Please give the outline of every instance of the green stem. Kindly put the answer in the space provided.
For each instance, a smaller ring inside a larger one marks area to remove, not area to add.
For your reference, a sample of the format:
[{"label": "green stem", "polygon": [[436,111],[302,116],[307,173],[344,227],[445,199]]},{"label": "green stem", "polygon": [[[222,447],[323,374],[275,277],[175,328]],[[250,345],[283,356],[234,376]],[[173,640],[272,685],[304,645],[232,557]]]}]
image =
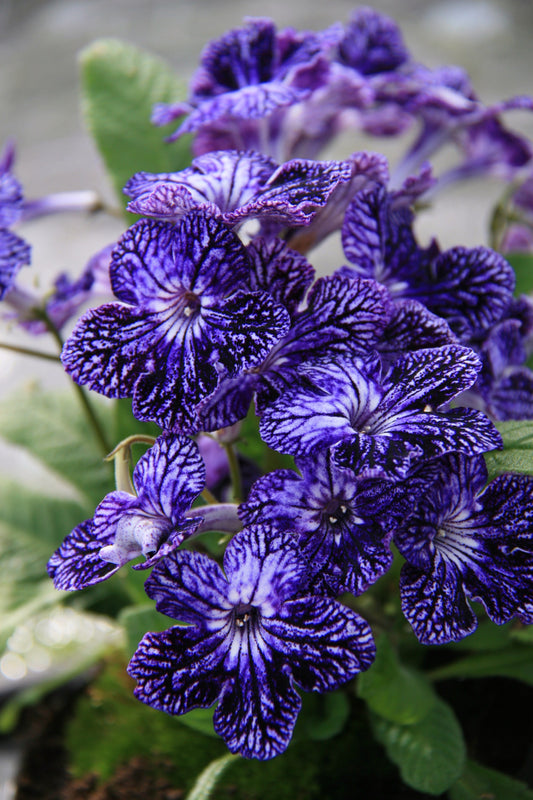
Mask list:
[{"label": "green stem", "polygon": [[60,362],[60,358],[58,356],[29,348],[7,344],[0,342],[0,348],[20,354],[39,358],[49,360],[56,362]]},{"label": "green stem", "polygon": [[[105,456],[107,456],[112,448],[103,429],[101,424],[83,387],[76,383],[72,382],[83,410],[89,422]],[[36,315],[41,318],[58,345],[60,353],[64,344],[63,340],[59,331],[45,311],[39,311]]]},{"label": "green stem", "polygon": [[217,499],[207,487],[202,491],[201,495],[205,502],[209,505],[218,504],[219,502]]},{"label": "green stem", "polygon": [[240,469],[236,452],[232,444],[224,443],[224,447],[227,456],[233,493],[233,500],[236,504],[242,502],[242,481]]},{"label": "green stem", "polygon": [[129,449],[134,444],[146,444],[150,446],[154,445],[156,441],[155,437],[143,434],[134,434],[119,442],[116,446],[106,457],[106,461],[113,460],[120,450],[125,449]]}]

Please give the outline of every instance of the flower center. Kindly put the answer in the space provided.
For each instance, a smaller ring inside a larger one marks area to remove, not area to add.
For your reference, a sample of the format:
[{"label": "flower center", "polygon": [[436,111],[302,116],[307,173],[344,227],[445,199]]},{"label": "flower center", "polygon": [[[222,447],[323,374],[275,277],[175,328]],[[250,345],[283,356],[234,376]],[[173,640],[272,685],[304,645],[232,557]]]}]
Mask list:
[{"label": "flower center", "polygon": [[250,604],[241,604],[235,608],[234,613],[235,624],[238,628],[242,629],[246,627],[250,627],[258,619],[259,613],[258,609]]}]

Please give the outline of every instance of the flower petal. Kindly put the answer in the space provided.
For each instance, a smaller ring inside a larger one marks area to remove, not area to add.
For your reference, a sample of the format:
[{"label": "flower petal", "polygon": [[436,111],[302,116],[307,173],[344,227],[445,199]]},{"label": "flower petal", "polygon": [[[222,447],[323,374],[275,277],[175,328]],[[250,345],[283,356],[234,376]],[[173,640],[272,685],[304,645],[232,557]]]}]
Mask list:
[{"label": "flower petal", "polygon": [[53,580],[57,589],[69,591],[78,590],[105,580],[117,571],[119,567],[103,560],[99,554],[102,547],[112,544],[115,533],[103,531],[99,534],[95,532],[92,520],[87,520],[79,525],[66,537],[64,541],[48,562],[48,573]]}]

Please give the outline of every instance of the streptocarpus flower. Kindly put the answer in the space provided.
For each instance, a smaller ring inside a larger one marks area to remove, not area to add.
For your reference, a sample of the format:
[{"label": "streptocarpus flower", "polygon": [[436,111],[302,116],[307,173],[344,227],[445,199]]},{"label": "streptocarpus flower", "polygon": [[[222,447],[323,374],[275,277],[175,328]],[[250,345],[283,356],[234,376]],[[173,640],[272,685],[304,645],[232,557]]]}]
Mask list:
[{"label": "streptocarpus flower", "polygon": [[500,254],[485,247],[468,248],[455,247],[441,253],[434,241],[428,249],[419,247],[412,231],[413,214],[409,209],[396,206],[394,194],[390,194],[382,187],[362,189],[355,195],[347,210],[342,230],[342,241],[345,254],[353,266],[343,268],[343,274],[360,274],[384,283],[394,297],[414,299],[422,303],[433,313],[445,319],[455,333],[464,343],[494,325],[504,313],[512,298],[515,282],[514,272],[509,264]]},{"label": "streptocarpus flower", "polygon": [[205,154],[194,159],[191,166],[177,173],[152,174],[139,172],[129,180],[123,191],[132,199],[127,206],[130,211],[155,218],[173,220],[195,208],[203,209],[212,216],[220,218],[230,226],[237,226],[250,217],[290,226],[307,225],[319,208],[323,207],[336,187],[352,179],[352,161],[310,161],[296,158],[279,166],[266,155],[249,151],[217,151]]},{"label": "streptocarpus flower", "polygon": [[228,544],[224,557],[224,573],[210,558],[192,551],[177,551],[158,564],[145,586],[159,611],[190,626],[174,626],[162,633],[146,633],[130,663],[128,672],[139,682],[134,693],[142,702],[171,714],[182,714],[196,707],[209,707],[218,701],[214,716],[214,729],[225,741],[230,750],[249,758],[269,759],[286,749],[302,702],[295,686],[307,691],[323,692],[335,689],[371,665],[376,651],[369,626],[359,615],[330,598],[307,594],[307,566],[291,534],[274,534],[265,526],[254,526],[240,532]]},{"label": "streptocarpus flower", "polygon": [[[365,354],[375,347],[390,318],[388,292],[376,282],[336,275],[318,279],[307,295],[307,307],[293,315],[292,324],[286,335],[280,339],[263,362],[233,379],[222,381],[212,395],[200,404],[198,411],[200,418],[208,429],[224,427],[245,416],[252,399],[256,394],[256,404],[259,411],[287,386],[292,387],[302,363],[322,358]],[[256,252],[255,266],[258,267],[260,253]]]},{"label": "streptocarpus flower", "polygon": [[150,567],[160,558],[174,549],[188,536],[195,532],[201,522],[201,517],[192,518],[188,513],[193,502],[205,487],[205,468],[197,446],[193,441],[182,435],[162,435],[155,444],[137,463],[133,475],[134,494],[124,491],[115,491],[107,495],[97,508],[93,519],[83,523],[72,531],[49,561],[48,571],[58,589],[71,590],[80,589],[108,578],[126,563],[142,555],[147,559],[136,568]]},{"label": "streptocarpus flower", "polygon": [[200,127],[224,118],[243,120],[262,118],[309,95],[312,88],[323,82],[323,72],[328,69],[324,55],[337,40],[339,31],[320,33],[298,33],[291,29],[278,32],[271,20],[264,18],[248,19],[245,26],[230,31],[220,38],[209,43],[202,54],[201,65],[193,79],[189,101],[169,106],[160,104],[154,109],[153,120],[156,124],[165,124],[188,113],[187,119],[170,138],[174,139],[185,133],[197,131]]},{"label": "streptocarpus flower", "polygon": [[66,370],[76,381],[110,397],[133,397],[133,412],[137,418],[154,420],[167,429],[195,430],[195,409],[199,402],[213,391],[223,375],[231,376],[262,361],[272,346],[287,331],[289,314],[267,294],[247,291],[246,280],[250,267],[246,250],[236,235],[221,222],[196,211],[182,218],[175,224],[142,219],[125,233],[114,252],[110,272],[113,291],[121,303],[108,304],[84,314],[64,348],[62,358]]},{"label": "streptocarpus flower", "polygon": [[379,469],[395,478],[406,476],[417,460],[452,451],[476,453],[501,447],[501,437],[489,419],[479,411],[465,408],[443,409],[458,394],[474,383],[480,366],[477,356],[468,348],[451,345],[444,347],[417,351],[400,357],[384,374],[379,358],[340,360],[301,366],[293,387],[288,388],[261,412],[260,433],[266,443],[282,452],[303,456],[330,448],[336,463],[357,472],[368,469]]},{"label": "streptocarpus flower", "polygon": [[239,507],[239,515],[245,525],[267,521],[277,530],[294,532],[300,548],[310,565],[312,582],[321,590],[334,595],[344,591],[359,595],[388,570],[392,562],[392,555],[389,544],[392,533],[391,519],[404,512],[405,493],[393,482],[367,475],[356,476],[352,470],[340,468],[334,462],[330,453],[326,452],[296,461],[302,475],[290,470],[277,470],[262,477],[254,484],[246,502]]},{"label": "streptocarpus flower", "polygon": [[533,624],[533,478],[525,475],[501,474],[485,487],[487,472],[483,458],[451,453],[423,466],[405,485],[408,492],[411,483],[421,488],[412,513],[396,528],[394,540],[407,562],[402,569],[400,584],[403,611],[420,641],[426,644],[440,644],[461,639],[476,630],[477,622],[468,600],[480,601],[492,621],[502,624],[515,617],[527,624]]}]

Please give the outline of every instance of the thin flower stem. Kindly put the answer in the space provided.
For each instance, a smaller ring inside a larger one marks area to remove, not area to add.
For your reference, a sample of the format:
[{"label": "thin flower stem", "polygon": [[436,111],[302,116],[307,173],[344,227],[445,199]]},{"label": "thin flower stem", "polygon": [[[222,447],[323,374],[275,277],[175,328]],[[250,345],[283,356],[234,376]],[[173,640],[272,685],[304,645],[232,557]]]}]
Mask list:
[{"label": "thin flower stem", "polygon": [[47,353],[29,348],[9,344],[0,342],[0,348],[20,354],[53,361],[60,364],[60,358],[56,355]]},{"label": "thin flower stem", "polygon": [[235,761],[239,759],[239,755],[230,753],[218,758],[210,763],[202,772],[198,777],[188,794],[185,800],[207,800],[213,796],[213,792],[224,771]]},{"label": "thin flower stem", "polygon": [[146,444],[152,446],[157,442],[155,437],[142,434],[134,434],[119,442],[113,450],[107,455],[105,460],[108,461],[113,460],[120,450],[126,448],[130,448],[134,444]]},{"label": "thin flower stem", "polygon": [[[105,457],[108,455],[112,448],[110,443],[95,412],[86,392],[78,383],[71,382],[77,395],[83,410],[92,428],[98,442]],[[39,311],[38,314],[57,343],[60,353],[64,343],[59,331],[45,311]]]},{"label": "thin flower stem", "polygon": [[232,444],[228,444],[224,443],[223,445],[227,456],[233,493],[233,499],[236,504],[242,502],[242,481],[240,469],[236,452]]}]

